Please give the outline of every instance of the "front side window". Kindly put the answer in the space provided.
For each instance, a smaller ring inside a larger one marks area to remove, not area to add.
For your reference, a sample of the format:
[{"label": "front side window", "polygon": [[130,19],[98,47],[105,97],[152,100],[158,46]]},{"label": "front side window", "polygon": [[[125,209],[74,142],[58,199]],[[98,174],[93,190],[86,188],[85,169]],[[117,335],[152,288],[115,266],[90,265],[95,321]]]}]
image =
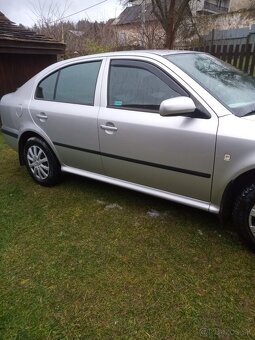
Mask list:
[{"label": "front side window", "polygon": [[94,105],[94,100],[95,92],[98,75],[100,69],[101,61],[97,61],[91,62],[77,64],[65,67],[52,74],[46,78],[41,81],[37,87],[36,91],[35,98],[44,100],[87,105]]},{"label": "front side window", "polygon": [[137,66],[119,64],[112,62],[110,70],[108,92],[108,106],[119,108],[131,108],[139,110],[143,110],[158,111],[160,106],[161,102],[167,99],[180,96],[178,89],[170,87],[168,83],[164,81],[164,77],[167,79],[166,75],[159,77],[151,70],[141,66],[141,63],[137,62]]}]

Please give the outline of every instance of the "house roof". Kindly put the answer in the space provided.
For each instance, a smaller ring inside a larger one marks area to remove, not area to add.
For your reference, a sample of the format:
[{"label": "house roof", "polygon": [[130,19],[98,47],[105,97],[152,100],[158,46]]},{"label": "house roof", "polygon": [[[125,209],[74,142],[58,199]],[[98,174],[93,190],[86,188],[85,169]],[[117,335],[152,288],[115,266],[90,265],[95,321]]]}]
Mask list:
[{"label": "house roof", "polygon": [[47,54],[60,54],[64,53],[65,49],[65,44],[57,41],[55,39],[40,35],[33,31],[22,27],[17,25],[11,21],[0,11],[0,53],[24,53]]},{"label": "house roof", "polygon": [[[114,20],[113,25],[123,25],[141,22],[142,18],[142,5],[133,5],[135,6],[126,7],[124,11],[120,14],[118,18]],[[156,19],[155,15],[153,13],[152,8],[152,4],[148,2],[145,6],[145,21],[155,21]]]}]

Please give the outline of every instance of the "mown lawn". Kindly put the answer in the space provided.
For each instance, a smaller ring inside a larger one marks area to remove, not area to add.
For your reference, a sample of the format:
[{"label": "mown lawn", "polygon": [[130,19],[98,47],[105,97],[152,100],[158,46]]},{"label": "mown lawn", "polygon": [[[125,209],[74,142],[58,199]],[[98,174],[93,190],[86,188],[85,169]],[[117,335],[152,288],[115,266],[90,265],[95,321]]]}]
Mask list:
[{"label": "mown lawn", "polygon": [[66,176],[62,184],[53,188],[43,188],[33,182],[24,168],[19,166],[17,154],[4,144],[0,134],[0,255],[0,339],[197,339],[201,338],[250,339],[255,338],[255,257],[240,242],[234,233],[221,229],[215,216],[176,204],[75,176]]}]

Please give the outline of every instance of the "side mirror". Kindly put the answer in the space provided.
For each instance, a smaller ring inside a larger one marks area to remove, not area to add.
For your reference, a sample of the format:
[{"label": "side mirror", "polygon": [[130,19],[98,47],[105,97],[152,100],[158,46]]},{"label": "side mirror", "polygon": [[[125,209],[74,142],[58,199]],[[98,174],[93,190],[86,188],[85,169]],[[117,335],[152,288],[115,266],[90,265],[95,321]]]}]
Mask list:
[{"label": "side mirror", "polygon": [[175,116],[193,113],[196,109],[196,106],[194,102],[191,98],[182,96],[181,97],[177,97],[165,100],[161,103],[160,107],[159,112],[161,116]]}]

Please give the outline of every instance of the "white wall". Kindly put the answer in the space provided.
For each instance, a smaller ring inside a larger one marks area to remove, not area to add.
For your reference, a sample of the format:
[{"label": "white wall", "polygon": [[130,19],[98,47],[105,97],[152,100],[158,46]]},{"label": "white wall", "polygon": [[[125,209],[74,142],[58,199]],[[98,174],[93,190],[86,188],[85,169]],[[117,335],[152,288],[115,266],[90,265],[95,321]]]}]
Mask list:
[{"label": "white wall", "polygon": [[222,30],[233,29],[238,28],[251,27],[251,25],[255,24],[255,10],[251,10],[253,11],[249,11],[231,12],[222,14],[212,15],[205,16],[205,15],[197,17],[197,23],[200,34],[203,35],[207,34],[213,29],[218,30]]},{"label": "white wall", "polygon": [[247,8],[247,9],[251,7],[252,4],[255,4],[255,1],[253,0],[230,0],[230,11],[236,11],[242,9]]}]

